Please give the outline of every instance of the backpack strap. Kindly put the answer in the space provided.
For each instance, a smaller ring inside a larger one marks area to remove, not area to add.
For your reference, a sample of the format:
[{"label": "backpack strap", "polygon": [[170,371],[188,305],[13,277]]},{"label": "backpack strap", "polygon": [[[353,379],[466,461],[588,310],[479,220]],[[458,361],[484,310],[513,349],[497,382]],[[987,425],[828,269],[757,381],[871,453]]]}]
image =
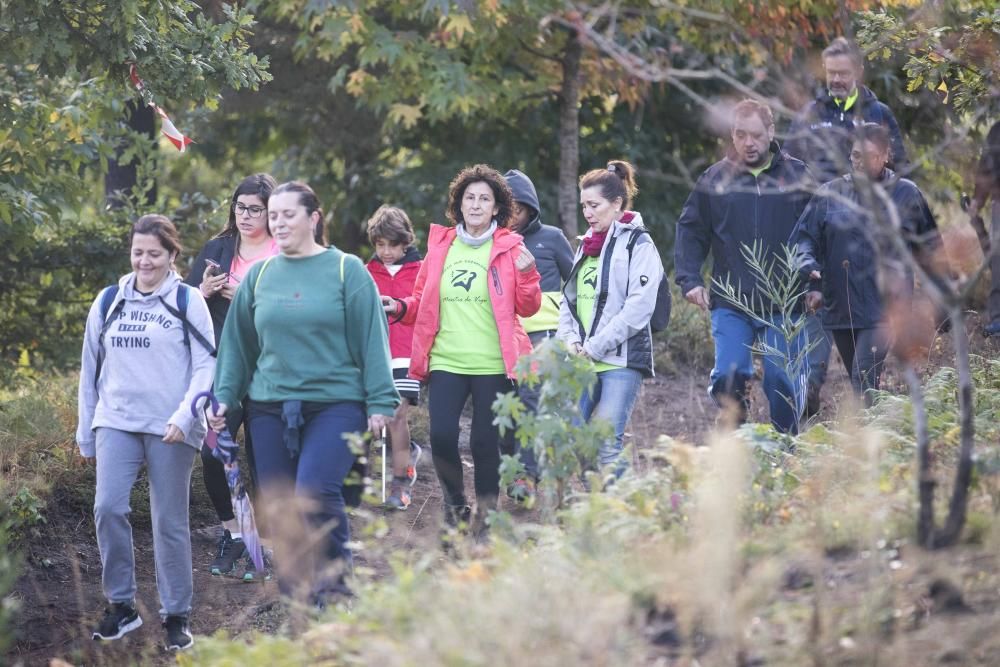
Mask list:
[{"label": "backpack strap", "polygon": [[627,249],[629,258],[631,261],[633,250],[639,239],[643,234],[648,234],[648,230],[644,229],[633,229],[631,232],[631,236],[630,240],[627,245]]},{"label": "backpack strap", "polygon": [[[265,259],[257,276],[254,282],[253,294],[255,295],[261,279],[264,272],[273,258],[275,257],[273,255]],[[340,271],[343,272],[343,270]]]},{"label": "backpack strap", "polygon": [[186,316],[188,300],[188,295],[187,290],[194,289],[187,285],[182,283],[178,286],[177,299],[178,308],[173,307],[161,296],[157,296],[161,303],[168,311],[173,316],[180,320],[184,329],[185,345],[190,347],[190,336],[192,336],[208,351],[211,356],[216,356],[216,351],[215,346],[210,342],[195,328],[190,323]]},{"label": "backpack strap", "polygon": [[102,323],[98,339],[98,350],[95,369],[94,386],[97,387],[105,356],[104,338],[106,333],[112,324],[116,320],[126,304],[124,299],[119,300],[115,307],[113,312],[109,312],[119,293],[119,287],[116,283],[107,287],[102,291],[100,299],[100,311]]}]

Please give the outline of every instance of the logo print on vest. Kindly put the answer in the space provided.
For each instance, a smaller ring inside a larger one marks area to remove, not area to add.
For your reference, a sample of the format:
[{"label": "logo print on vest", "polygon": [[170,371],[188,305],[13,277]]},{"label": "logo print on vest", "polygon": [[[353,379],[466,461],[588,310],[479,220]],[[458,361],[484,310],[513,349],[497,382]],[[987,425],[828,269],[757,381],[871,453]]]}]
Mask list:
[{"label": "logo print on vest", "polygon": [[464,269],[457,269],[453,271],[451,283],[453,287],[462,287],[468,292],[471,288],[473,282],[478,275],[477,271],[472,271]]},{"label": "logo print on vest", "polygon": [[597,267],[592,266],[585,269],[583,278],[585,283],[593,289],[596,289],[596,273]]}]

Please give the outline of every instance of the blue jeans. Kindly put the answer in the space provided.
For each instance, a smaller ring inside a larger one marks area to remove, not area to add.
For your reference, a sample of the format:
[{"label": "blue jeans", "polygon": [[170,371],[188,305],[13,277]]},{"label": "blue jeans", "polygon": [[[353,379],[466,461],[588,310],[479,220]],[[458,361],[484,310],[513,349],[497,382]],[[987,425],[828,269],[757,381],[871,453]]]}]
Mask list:
[{"label": "blue jeans", "polygon": [[598,372],[596,382],[592,389],[583,393],[579,404],[583,419],[588,421],[595,417],[608,421],[614,429],[614,440],[602,442],[598,453],[601,469],[613,465],[615,474],[620,476],[628,466],[628,462],[622,457],[624,431],[633,409],[642,383],[642,374],[638,371],[628,367]]},{"label": "blue jeans", "polygon": [[741,406],[747,405],[746,386],[753,375],[752,345],[759,340],[780,351],[782,355],[763,355],[764,374],[763,389],[769,403],[771,422],[779,432],[797,433],[799,420],[804,408],[809,363],[805,362],[793,384],[786,370],[806,341],[805,331],[800,332],[790,349],[780,331],[782,319],[780,315],[771,316],[772,326],[768,326],[741,313],[727,308],[718,307],[711,311],[712,333],[715,343],[715,365],[711,373],[710,393],[717,402],[725,395]]},{"label": "blue jeans", "polygon": [[810,343],[815,342],[814,346],[807,352],[809,369],[808,384],[812,386],[822,387],[825,381],[828,370],[829,362],[833,344],[830,333],[824,327],[821,315],[817,314],[811,314],[807,316],[806,332]]},{"label": "blue jeans", "polygon": [[[333,562],[340,560],[343,570],[351,566],[351,553],[347,545],[350,536],[343,491],[344,482],[356,458],[342,434],[352,432],[363,432],[368,428],[364,406],[356,401],[304,406],[302,412],[304,422],[300,430],[300,450],[298,456],[292,457],[284,441],[285,425],[279,413],[274,413],[273,404],[250,402],[246,413],[253,439],[257,480],[261,487],[258,497],[270,506],[272,533],[280,533],[280,512],[296,511],[295,500],[304,500],[309,508],[302,524],[313,534],[283,536],[288,544],[310,545],[315,534],[330,533],[313,549],[303,545],[304,553],[279,554],[277,558],[296,564],[279,578],[279,586],[283,594],[295,594],[300,585],[309,587],[309,593],[318,594],[336,587],[342,575],[326,573]],[[301,573],[303,581],[295,581],[291,573]]]}]

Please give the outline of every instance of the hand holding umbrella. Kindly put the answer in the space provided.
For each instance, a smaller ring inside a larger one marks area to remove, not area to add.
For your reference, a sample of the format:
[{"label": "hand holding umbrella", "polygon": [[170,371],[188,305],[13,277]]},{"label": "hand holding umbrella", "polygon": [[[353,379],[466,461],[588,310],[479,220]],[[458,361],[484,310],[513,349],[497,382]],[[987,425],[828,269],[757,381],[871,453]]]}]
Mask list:
[{"label": "hand holding umbrella", "polygon": [[206,391],[198,394],[194,399],[191,406],[192,413],[197,417],[198,403],[203,398],[207,398],[212,407],[213,419],[213,427],[206,435],[205,442],[212,451],[213,456],[223,463],[227,481],[230,490],[233,509],[246,549],[258,571],[264,571],[263,550],[256,527],[253,508],[246,489],[241,479],[238,460],[238,444],[224,425],[224,420],[219,431],[214,430],[224,411],[211,391]]}]

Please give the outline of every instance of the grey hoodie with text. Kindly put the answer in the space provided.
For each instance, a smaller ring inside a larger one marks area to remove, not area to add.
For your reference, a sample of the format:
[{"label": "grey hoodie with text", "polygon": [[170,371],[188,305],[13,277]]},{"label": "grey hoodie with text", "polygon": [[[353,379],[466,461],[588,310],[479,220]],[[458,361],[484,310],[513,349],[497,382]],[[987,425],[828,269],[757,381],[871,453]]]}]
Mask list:
[{"label": "grey hoodie with text", "polygon": [[[96,386],[95,382],[101,329],[103,325],[100,293],[90,308],[83,344],[79,390],[77,443],[83,456],[92,457],[95,453],[95,429],[101,427],[162,436],[170,423],[184,432],[184,443],[200,450],[206,431],[204,414],[195,419],[189,407],[195,394],[211,389],[216,359],[190,335],[190,344],[185,344],[182,323],[160,302],[160,297],[176,310],[178,289],[188,289],[187,321],[209,341],[214,340],[213,327],[209,310],[199,290],[184,285],[177,274],[171,271],[155,293],[145,296],[135,290],[133,272],[119,279],[119,291],[106,316],[115,318],[104,335],[104,359]],[[123,306],[116,316],[117,304],[123,301]]]}]

